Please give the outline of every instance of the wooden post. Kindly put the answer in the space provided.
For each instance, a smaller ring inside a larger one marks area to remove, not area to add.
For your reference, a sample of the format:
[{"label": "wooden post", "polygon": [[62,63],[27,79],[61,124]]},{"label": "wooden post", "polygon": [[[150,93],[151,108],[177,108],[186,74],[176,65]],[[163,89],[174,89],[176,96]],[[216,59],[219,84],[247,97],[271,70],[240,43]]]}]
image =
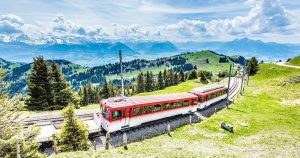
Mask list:
[{"label": "wooden post", "polygon": [[96,148],[97,144],[96,145],[96,140],[94,140],[94,145],[93,143],[94,147],[94,150],[98,149]]},{"label": "wooden post", "polygon": [[107,150],[109,150],[109,145],[110,137],[110,133],[108,131],[106,134],[105,148]]},{"label": "wooden post", "polygon": [[53,149],[55,154],[57,154],[58,153],[57,148],[57,139],[55,134],[52,135],[53,141]]},{"label": "wooden post", "polygon": [[229,100],[229,96],[230,84],[231,74],[232,68],[232,64],[230,64],[230,66],[228,78],[228,87],[227,91],[226,104],[227,109],[228,108]]},{"label": "wooden post", "polygon": [[169,123],[167,126],[168,135],[171,136],[171,128]]},{"label": "wooden post", "polygon": [[247,82],[247,87],[249,83],[250,70],[250,66],[249,65],[248,69]]},{"label": "wooden post", "polygon": [[243,68],[242,80],[241,85],[240,94],[243,95],[243,87],[244,81],[245,69],[245,65]]},{"label": "wooden post", "polygon": [[192,115],[189,116],[189,122],[191,126],[192,124]]},{"label": "wooden post", "polygon": [[19,139],[18,138],[16,142],[17,154],[17,158],[21,158],[21,154],[20,147]]},{"label": "wooden post", "polygon": [[127,135],[125,132],[123,135],[123,145],[125,150],[128,150],[128,145],[127,147],[128,142],[127,138],[128,140]]},{"label": "wooden post", "polygon": [[217,112],[217,108],[215,108],[215,114]]}]

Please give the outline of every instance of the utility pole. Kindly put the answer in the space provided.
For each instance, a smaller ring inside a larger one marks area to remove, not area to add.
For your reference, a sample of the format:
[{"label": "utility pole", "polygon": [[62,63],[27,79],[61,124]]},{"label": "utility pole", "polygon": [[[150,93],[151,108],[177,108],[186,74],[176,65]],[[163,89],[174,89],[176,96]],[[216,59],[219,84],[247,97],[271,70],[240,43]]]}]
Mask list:
[{"label": "utility pole", "polygon": [[241,85],[240,94],[243,95],[243,86],[244,82],[245,70],[245,66],[244,64],[243,69],[242,80]]},{"label": "utility pole", "polygon": [[249,83],[250,71],[250,66],[248,66],[248,71],[247,75],[248,73],[247,78],[247,87]]},{"label": "utility pole", "polygon": [[234,63],[232,63],[232,73],[234,73]]},{"label": "utility pole", "polygon": [[230,64],[230,66],[228,78],[228,87],[227,92],[226,105],[227,109],[228,108],[229,100],[229,94],[230,86],[231,72],[232,68],[232,64]]},{"label": "utility pole", "polygon": [[122,59],[122,55],[121,50],[119,50],[119,54],[120,64],[120,68],[121,82],[121,88],[122,86],[121,93],[121,97],[125,98],[124,97],[124,89],[123,74]]}]

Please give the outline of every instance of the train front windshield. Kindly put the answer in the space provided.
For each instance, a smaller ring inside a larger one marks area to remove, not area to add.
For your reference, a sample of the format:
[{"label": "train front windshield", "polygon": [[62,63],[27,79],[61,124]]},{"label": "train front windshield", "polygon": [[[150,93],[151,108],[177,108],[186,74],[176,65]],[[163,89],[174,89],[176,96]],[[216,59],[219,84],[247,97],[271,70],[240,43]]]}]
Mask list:
[{"label": "train front windshield", "polygon": [[103,117],[107,119],[108,121],[109,119],[109,109],[106,107],[105,107],[102,113]]}]

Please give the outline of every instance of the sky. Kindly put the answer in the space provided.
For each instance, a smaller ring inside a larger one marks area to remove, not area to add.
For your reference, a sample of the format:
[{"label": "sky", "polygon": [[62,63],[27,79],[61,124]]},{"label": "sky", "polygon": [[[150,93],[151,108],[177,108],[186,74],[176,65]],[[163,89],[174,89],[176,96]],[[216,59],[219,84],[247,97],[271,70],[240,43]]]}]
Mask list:
[{"label": "sky", "polygon": [[300,43],[300,1],[294,0],[50,0],[22,0],[4,1],[0,1],[0,41],[9,42],[19,41],[29,43],[40,44],[52,42],[61,43],[100,42],[101,41],[138,41],[142,40],[149,41],[167,41],[177,42],[196,41],[200,42],[207,41],[227,41],[245,37],[249,38],[262,40],[268,42],[291,43]]}]

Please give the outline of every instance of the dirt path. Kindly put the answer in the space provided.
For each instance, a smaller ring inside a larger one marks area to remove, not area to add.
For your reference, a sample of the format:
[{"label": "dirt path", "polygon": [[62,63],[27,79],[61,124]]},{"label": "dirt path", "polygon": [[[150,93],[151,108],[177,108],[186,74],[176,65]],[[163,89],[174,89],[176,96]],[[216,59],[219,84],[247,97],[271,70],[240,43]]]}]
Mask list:
[{"label": "dirt path", "polygon": [[275,64],[282,66],[284,66],[294,68],[300,69],[300,66],[289,65],[288,66],[286,62],[278,62]]}]

